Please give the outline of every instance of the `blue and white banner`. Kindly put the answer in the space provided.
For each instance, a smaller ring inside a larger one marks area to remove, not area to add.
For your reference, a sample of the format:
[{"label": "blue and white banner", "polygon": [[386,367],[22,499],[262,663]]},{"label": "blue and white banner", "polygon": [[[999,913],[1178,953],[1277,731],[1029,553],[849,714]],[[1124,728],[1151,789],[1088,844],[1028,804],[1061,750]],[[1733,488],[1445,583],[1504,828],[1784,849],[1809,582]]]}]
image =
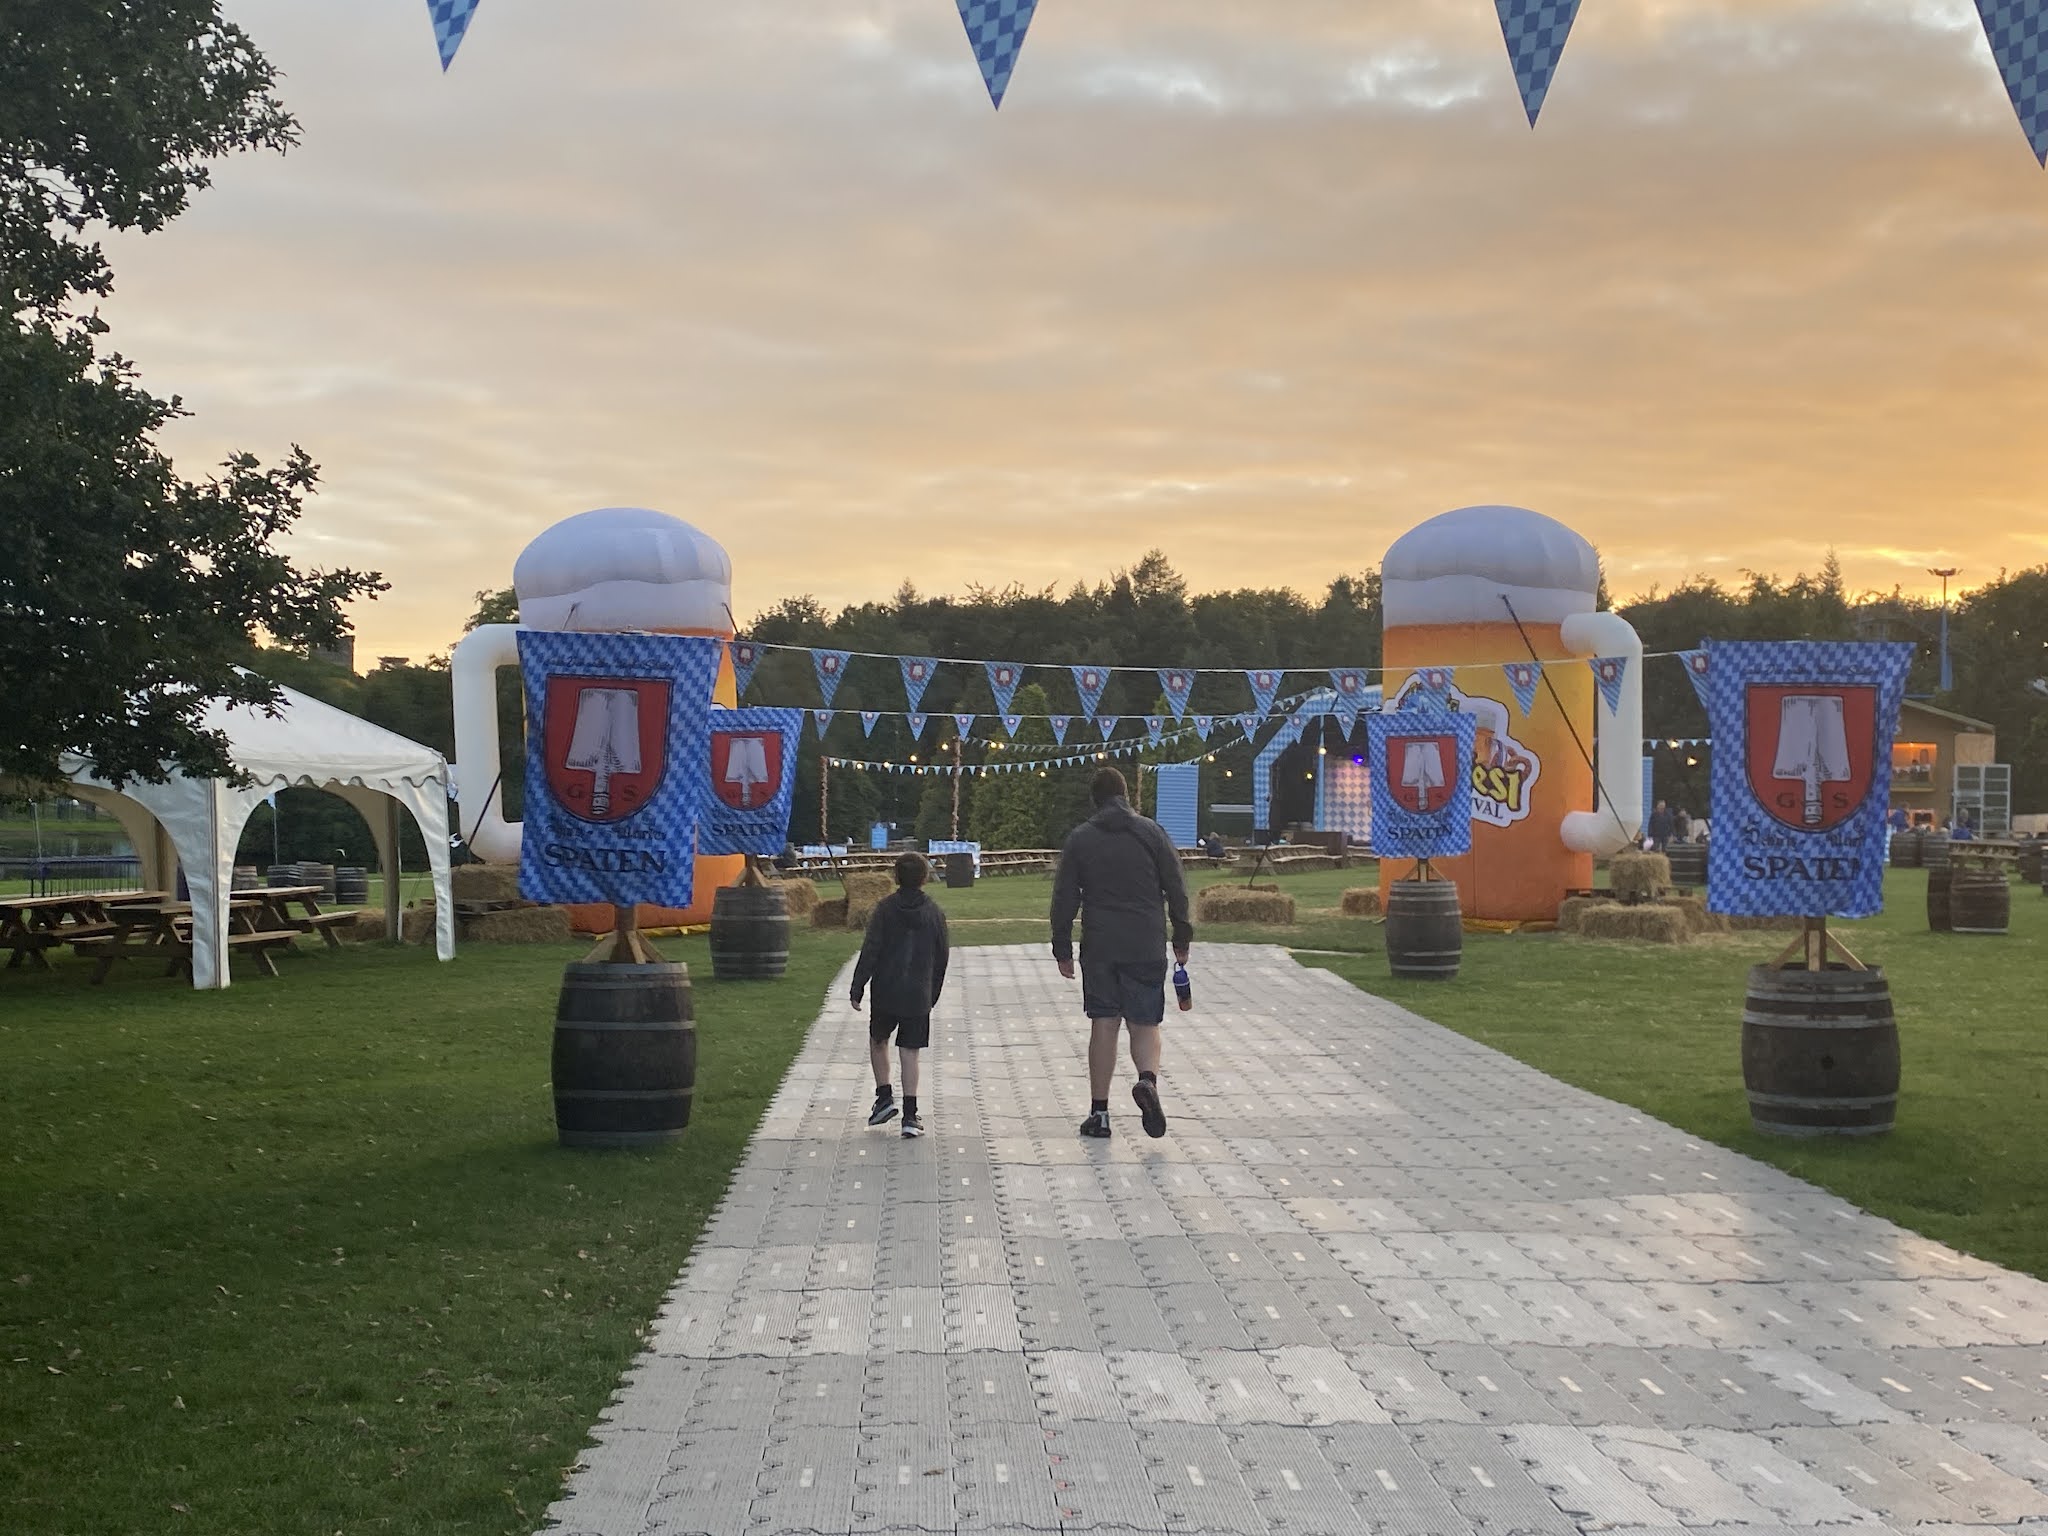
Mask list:
[{"label": "blue and white banner", "polygon": [[1364,668],[1332,668],[1329,674],[1339,702],[1349,700],[1356,706],[1365,700],[1370,684],[1370,675]]},{"label": "blue and white banner", "polygon": [[2031,149],[2040,164],[2048,168],[2048,13],[2039,0],[1977,0],[1977,7],[1994,60]]},{"label": "blue and white banner", "polygon": [[1036,0],[957,0],[958,8],[993,107],[999,109],[1035,9]]},{"label": "blue and white banner", "polygon": [[1105,742],[1110,739],[1119,722],[1120,717],[1115,715],[1104,715],[1097,718],[1096,722],[1100,730],[1102,738]]},{"label": "blue and white banner", "polygon": [[1214,717],[1207,715],[1198,714],[1193,717],[1192,725],[1198,738],[1204,742],[1208,740],[1214,725]]},{"label": "blue and white banner", "polygon": [[1005,714],[1001,716],[1001,721],[1006,734],[1011,738],[1015,738],[1022,723],[1022,716],[1015,714]]},{"label": "blue and white banner", "polygon": [[926,727],[930,718],[928,714],[917,712],[911,712],[905,717],[914,741],[921,741],[925,733]]},{"label": "blue and white banner", "polygon": [[1104,691],[1108,683],[1110,675],[1106,668],[1083,664],[1072,666],[1072,673],[1082,713],[1090,719],[1095,717]]},{"label": "blue and white banner", "polygon": [[719,667],[721,642],[713,638],[652,634],[570,633],[522,630],[517,634],[529,722],[519,886],[525,899],[543,903],[643,903],[685,908],[692,900],[699,785],[703,777],[711,696]]},{"label": "blue and white banner", "polygon": [[1578,10],[1579,0],[1496,0],[1498,15],[1529,126],[1534,127]]},{"label": "blue and white banner", "polygon": [[958,738],[964,740],[972,734],[976,716],[969,712],[961,712],[952,715]]},{"label": "blue and white banner", "polygon": [[427,6],[434,31],[437,49],[444,73],[448,70],[468,29],[479,0],[428,0]]},{"label": "blue and white banner", "polygon": [[842,680],[850,654],[844,650],[813,649],[811,653],[818,685],[823,703],[828,707],[833,704],[837,689]]},{"label": "blue and white banner", "polygon": [[1619,708],[1628,662],[1627,656],[1617,657],[1597,657],[1592,660],[1591,665],[1600,694],[1611,713]]},{"label": "blue and white banner", "polygon": [[1710,660],[1706,649],[1682,651],[1678,653],[1703,710],[1709,708],[1708,682],[1710,671]]},{"label": "blue and white banner", "polygon": [[1164,695],[1176,720],[1184,719],[1195,679],[1195,673],[1190,670],[1177,668],[1158,668],[1158,675]]},{"label": "blue and white banner", "polygon": [[1071,723],[1071,717],[1067,715],[1051,715],[1048,720],[1057,743],[1063,746],[1065,742],[1068,729]]},{"label": "blue and white banner", "polygon": [[775,856],[786,846],[804,712],[797,708],[712,709],[709,716],[709,741],[705,777],[699,788],[698,853]]},{"label": "blue and white banner", "polygon": [[735,640],[728,643],[728,650],[734,673],[737,699],[743,699],[764,654],[760,645],[750,641]]},{"label": "blue and white banner", "polygon": [[1422,859],[1462,855],[1471,850],[1472,776],[1477,718],[1466,711],[1410,711],[1373,712],[1366,717],[1371,796],[1371,842],[1379,857]]},{"label": "blue and white banner", "polygon": [[937,669],[936,658],[921,656],[898,657],[908,709],[914,713],[920,710],[923,697]]},{"label": "blue and white banner", "polygon": [[1262,718],[1270,714],[1282,681],[1282,674],[1276,670],[1264,669],[1252,669],[1244,673],[1253,695],[1257,715]]},{"label": "blue and white banner", "polygon": [[1022,681],[1023,669],[1021,665],[1013,662],[987,661],[985,665],[998,714],[1007,714],[1011,712],[1013,697]]},{"label": "blue and white banner", "polygon": [[1361,710],[1360,700],[1354,696],[1348,696],[1340,693],[1335,700],[1332,710],[1347,740],[1355,729]]},{"label": "blue and white banner", "polygon": [[820,708],[812,711],[818,738],[823,739],[834,715],[834,710]]},{"label": "blue and white banner", "polygon": [[1891,775],[1891,750],[1913,647],[1907,643],[1803,642],[1707,642],[1706,700],[1713,741],[1708,903],[1713,912],[1752,916],[1865,917],[1881,912]]},{"label": "blue and white banner", "polygon": [[1148,745],[1155,746],[1159,744],[1165,728],[1165,721],[1163,716],[1145,716]]},{"label": "blue and white banner", "polygon": [[881,711],[862,711],[860,716],[862,721],[864,737],[871,737],[881,715]]},{"label": "blue and white banner", "polygon": [[1532,709],[1537,691],[1542,679],[1542,670],[1540,664],[1535,662],[1512,662],[1504,664],[1503,669],[1521,715],[1526,717]]}]

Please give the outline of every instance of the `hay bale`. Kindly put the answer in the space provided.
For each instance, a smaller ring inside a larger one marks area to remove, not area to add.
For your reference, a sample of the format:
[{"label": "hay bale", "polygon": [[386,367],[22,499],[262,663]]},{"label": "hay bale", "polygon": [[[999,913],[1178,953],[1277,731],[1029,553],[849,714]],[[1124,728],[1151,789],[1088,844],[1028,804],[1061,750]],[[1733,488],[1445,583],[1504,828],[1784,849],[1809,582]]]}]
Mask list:
[{"label": "hay bale", "polygon": [[434,900],[428,899],[406,909],[402,914],[401,930],[406,943],[417,943],[431,941],[435,934],[436,911]]},{"label": "hay bale", "polygon": [[846,894],[846,927],[864,929],[875,906],[895,890],[893,877],[885,872],[849,872],[842,878]]},{"label": "hay bale", "polygon": [[1697,895],[1681,895],[1667,898],[1665,904],[1677,907],[1685,915],[1689,934],[1694,935],[1727,933],[1729,929],[1727,919],[1720,914],[1708,911],[1705,898]]},{"label": "hay bale", "polygon": [[380,910],[363,909],[349,932],[356,941],[365,943],[382,942],[388,937],[388,931],[384,913]]},{"label": "hay bale", "polygon": [[811,913],[812,926],[822,929],[842,929],[847,927],[848,902],[845,897],[828,900],[820,900]]},{"label": "hay bale", "polygon": [[1593,909],[1614,905],[1610,898],[1577,896],[1566,898],[1561,904],[1556,926],[1559,932],[1578,933],[1585,913]]},{"label": "hay bale", "polygon": [[464,942],[534,944],[568,942],[573,936],[569,915],[565,908],[552,906],[533,906],[482,913],[462,919],[460,937]]},{"label": "hay bale", "polygon": [[1354,887],[1343,890],[1340,911],[1344,916],[1373,917],[1381,914],[1380,891],[1375,887]]},{"label": "hay bale", "polygon": [[473,863],[454,867],[450,872],[451,896],[457,904],[483,904],[517,901],[521,899],[518,887],[518,868],[516,864]]},{"label": "hay bale", "polygon": [[784,892],[787,911],[792,918],[802,918],[811,915],[817,908],[820,900],[816,884],[809,879],[800,877],[786,877],[772,882]]},{"label": "hay bale", "polygon": [[1623,900],[1655,898],[1671,885],[1669,859],[1663,854],[1628,850],[1614,854],[1609,864],[1609,884],[1615,895]]},{"label": "hay bale", "polygon": [[1292,895],[1272,886],[1243,887],[1232,884],[1217,884],[1204,887],[1196,895],[1194,920],[1198,923],[1251,923],[1275,925],[1292,924],[1295,919],[1295,901]]},{"label": "hay bale", "polygon": [[1582,911],[1579,915],[1579,935],[1589,939],[1621,940],[1674,945],[1686,943],[1689,938],[1686,915],[1675,906],[1660,904],[1629,905],[1611,903]]}]

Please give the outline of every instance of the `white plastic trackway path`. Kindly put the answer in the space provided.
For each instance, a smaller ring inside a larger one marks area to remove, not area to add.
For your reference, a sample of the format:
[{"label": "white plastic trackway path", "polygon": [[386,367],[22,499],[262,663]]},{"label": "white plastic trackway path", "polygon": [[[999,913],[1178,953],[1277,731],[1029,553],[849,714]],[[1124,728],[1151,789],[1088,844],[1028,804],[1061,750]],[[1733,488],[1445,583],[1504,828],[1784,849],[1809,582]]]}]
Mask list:
[{"label": "white plastic trackway path", "polygon": [[960,950],[926,1066],[927,1140],[869,1128],[864,1029],[839,984],[552,1520],[589,1536],[883,1532],[1142,1532],[1537,1536],[1850,1526],[1945,1535],[2048,1518],[2048,1288],[1907,1233],[1798,1181],[1565,1085],[1269,949],[1216,946],[1198,953],[1198,1011],[1169,1017],[1166,1140],[1143,1138],[1121,1072],[1112,1142],[1079,1140],[1086,1090],[1078,998],[1037,947]]}]

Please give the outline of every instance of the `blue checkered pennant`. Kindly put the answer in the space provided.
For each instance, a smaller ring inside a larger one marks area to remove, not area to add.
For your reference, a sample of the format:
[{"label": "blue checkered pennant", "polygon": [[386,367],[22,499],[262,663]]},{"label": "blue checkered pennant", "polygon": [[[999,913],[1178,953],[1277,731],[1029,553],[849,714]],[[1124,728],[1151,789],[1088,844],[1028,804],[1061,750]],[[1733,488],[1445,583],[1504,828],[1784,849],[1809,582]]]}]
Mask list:
[{"label": "blue checkered pennant", "polygon": [[1008,714],[1011,710],[1013,697],[1021,683],[1024,669],[1020,664],[1012,662],[989,661],[985,664],[991,688],[999,714]]},{"label": "blue checkered pennant", "polygon": [[1865,918],[1881,911],[1892,745],[1913,648],[1910,644],[1874,642],[1709,642],[1704,692],[1713,741],[1708,896],[1710,910],[1737,915]]},{"label": "blue checkered pennant", "polygon": [[1504,664],[1503,669],[1521,715],[1526,717],[1532,708],[1542,677],[1541,664],[1534,662],[1511,662]]},{"label": "blue checkered pennant", "polygon": [[844,676],[850,653],[842,650],[813,649],[811,653],[817,682],[823,703],[828,707],[833,704],[837,689]]},{"label": "blue checkered pennant", "polygon": [[719,669],[721,642],[714,638],[652,634],[564,633],[521,629],[518,636],[528,727],[519,885],[522,897],[540,903],[641,903],[684,908],[692,901],[695,842],[712,692]]},{"label": "blue checkered pennant", "polygon": [[1214,726],[1214,717],[1207,715],[1198,714],[1193,717],[1193,726],[1199,740],[1206,742],[1209,738]]},{"label": "blue checkered pennant", "polygon": [[898,657],[908,709],[913,712],[920,710],[924,694],[937,670],[938,663],[935,658],[923,656]]},{"label": "blue checkered pennant", "polygon": [[1102,738],[1105,742],[1110,739],[1119,722],[1120,717],[1115,715],[1104,715],[1097,718],[1097,722]]},{"label": "blue checkered pennant", "polygon": [[1332,710],[1340,725],[1347,740],[1355,729],[1361,710],[1361,701],[1356,697],[1340,693],[1333,702]]},{"label": "blue checkered pennant", "polygon": [[1162,690],[1177,721],[1184,719],[1196,674],[1191,670],[1179,668],[1164,668],[1157,670]]},{"label": "blue checkered pennant", "polygon": [[1268,669],[1246,670],[1245,675],[1253,695],[1257,715],[1262,718],[1272,713],[1274,702],[1282,682],[1282,674],[1277,671]]},{"label": "blue checkered pennant", "polygon": [[913,711],[906,715],[906,721],[911,731],[914,741],[922,741],[930,716],[925,713]]},{"label": "blue checkered pennant", "polygon": [[974,727],[975,715],[969,712],[954,713],[951,717],[955,723],[958,738],[964,740],[971,735]]},{"label": "blue checkered pennant", "polygon": [[1148,745],[1157,746],[1161,740],[1165,726],[1165,720],[1163,716],[1152,715],[1144,717],[1147,733],[1147,739]]},{"label": "blue checkered pennant", "polygon": [[1066,739],[1067,732],[1071,723],[1071,716],[1062,714],[1049,716],[1049,722],[1057,743],[1063,746]]},{"label": "blue checkered pennant", "polygon": [[872,737],[876,725],[880,717],[880,711],[865,710],[860,713],[864,737]]},{"label": "blue checkered pennant", "polygon": [[817,737],[822,741],[834,716],[835,710],[821,708],[811,711],[815,724]]},{"label": "blue checkered pennant", "polygon": [[696,850],[702,854],[778,855],[787,843],[804,710],[792,708],[713,709],[709,716],[710,743],[703,782],[698,786],[699,819]]},{"label": "blue checkered pennant", "polygon": [[957,0],[959,11],[993,106],[999,109],[1035,8],[1036,0]]},{"label": "blue checkered pennant", "polygon": [[1370,685],[1370,677],[1364,668],[1331,668],[1329,675],[1339,700],[1349,699],[1355,702],[1362,702]]},{"label": "blue checkered pennant", "polygon": [[1597,657],[1592,660],[1591,665],[1599,691],[1610,713],[1618,710],[1627,671],[1627,656],[1617,657]]},{"label": "blue checkered pennant", "polygon": [[1993,56],[2032,151],[2043,166],[2048,168],[2048,7],[2039,0],[1977,0],[1977,7]]},{"label": "blue checkered pennant", "polygon": [[1018,714],[1003,714],[1000,719],[1006,734],[1014,740],[1022,723],[1022,716]]},{"label": "blue checkered pennant", "polygon": [[735,699],[744,698],[753,677],[763,657],[763,648],[752,641],[734,640],[728,643],[728,652],[735,678]]},{"label": "blue checkered pennant", "polygon": [[1495,0],[1507,48],[1529,124],[1533,129],[1579,7],[1579,0]]},{"label": "blue checkered pennant", "polygon": [[1708,652],[1704,649],[1682,651],[1678,653],[1703,710],[1709,707],[1708,686],[1710,664]]},{"label": "blue checkered pennant", "polygon": [[1082,713],[1089,718],[1094,718],[1110,676],[1108,669],[1086,664],[1076,665],[1071,669]]},{"label": "blue checkered pennant", "polygon": [[1471,851],[1472,765],[1476,740],[1477,716],[1466,712],[1397,710],[1370,713],[1366,716],[1372,847],[1380,857],[1419,859],[1456,856]]},{"label": "blue checkered pennant", "polygon": [[428,0],[427,7],[434,30],[436,44],[444,74],[450,66],[469,26],[479,0]]}]

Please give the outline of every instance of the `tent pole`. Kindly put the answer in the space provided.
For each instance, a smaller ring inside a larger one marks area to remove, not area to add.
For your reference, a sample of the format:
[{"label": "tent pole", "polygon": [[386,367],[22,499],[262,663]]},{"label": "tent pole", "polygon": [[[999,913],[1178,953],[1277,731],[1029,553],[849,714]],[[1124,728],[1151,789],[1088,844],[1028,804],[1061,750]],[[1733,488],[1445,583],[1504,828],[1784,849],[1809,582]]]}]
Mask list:
[{"label": "tent pole", "polygon": [[384,810],[386,855],[383,860],[384,906],[387,939],[403,943],[401,890],[402,858],[400,852],[401,808],[397,799],[386,796]]}]

